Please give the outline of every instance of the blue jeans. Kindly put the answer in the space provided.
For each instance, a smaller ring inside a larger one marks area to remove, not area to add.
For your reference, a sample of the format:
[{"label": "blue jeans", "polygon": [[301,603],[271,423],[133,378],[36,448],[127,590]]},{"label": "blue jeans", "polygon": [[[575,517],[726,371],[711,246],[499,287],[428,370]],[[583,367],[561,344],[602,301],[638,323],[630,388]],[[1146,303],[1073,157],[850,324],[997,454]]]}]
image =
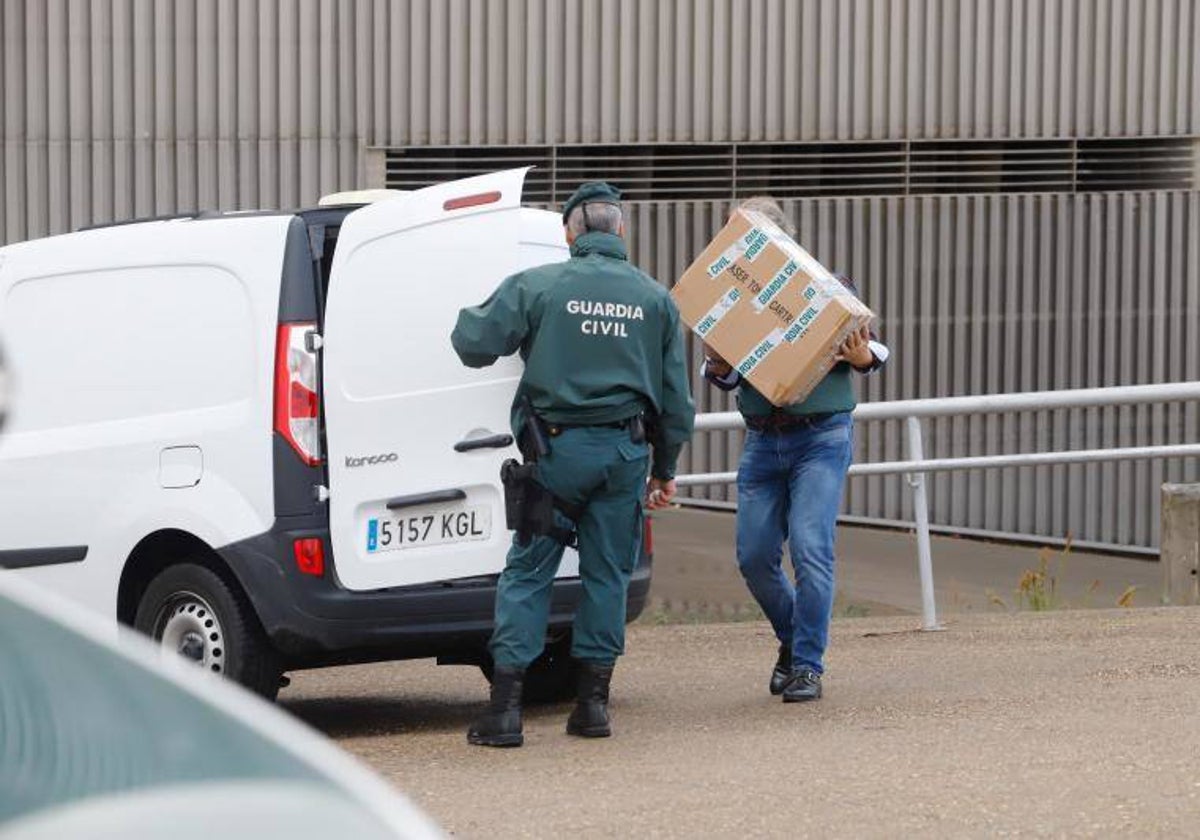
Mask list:
[{"label": "blue jeans", "polygon": [[[792,646],[793,668],[808,668],[822,674],[834,593],[834,549],[836,522],[852,451],[852,420],[849,413],[838,413],[810,425],[779,432],[748,432],[738,472],[737,561],[750,591],[770,621],[781,644]],[[782,569],[782,548],[786,539],[795,573],[795,586]]]}]

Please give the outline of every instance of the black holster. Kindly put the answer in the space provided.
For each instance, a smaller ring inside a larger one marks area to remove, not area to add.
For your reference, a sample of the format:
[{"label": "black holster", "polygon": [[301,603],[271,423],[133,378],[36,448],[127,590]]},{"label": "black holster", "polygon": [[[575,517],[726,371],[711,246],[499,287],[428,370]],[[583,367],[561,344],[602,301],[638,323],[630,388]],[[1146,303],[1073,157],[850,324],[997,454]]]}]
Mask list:
[{"label": "black holster", "polygon": [[646,443],[648,439],[647,422],[644,414],[638,414],[628,420],[628,426],[631,443],[638,444]]},{"label": "black holster", "polygon": [[[504,461],[501,470],[501,480],[504,487],[506,519],[508,529],[516,532],[517,545],[527,546],[533,536],[549,536],[565,546],[573,546],[577,544],[575,524],[582,514],[582,507],[570,505],[557,498],[535,478],[536,464],[532,463],[521,464],[514,459]],[[572,527],[566,528],[558,525],[555,514],[557,510],[572,521]]]}]

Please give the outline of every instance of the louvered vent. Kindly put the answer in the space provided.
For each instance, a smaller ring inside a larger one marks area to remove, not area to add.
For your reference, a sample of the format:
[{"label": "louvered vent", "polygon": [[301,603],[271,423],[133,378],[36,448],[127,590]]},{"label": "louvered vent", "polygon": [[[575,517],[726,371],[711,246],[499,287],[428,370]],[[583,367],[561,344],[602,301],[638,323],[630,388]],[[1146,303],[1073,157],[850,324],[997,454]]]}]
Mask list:
[{"label": "louvered vent", "polygon": [[767,193],[781,198],[838,195],[903,194],[905,181],[905,152],[903,143],[835,144],[748,144],[738,146],[736,152],[736,178],[733,188],[738,197]]},{"label": "louvered vent", "polygon": [[1077,178],[1079,191],[1110,191],[1192,189],[1197,188],[1198,150],[1200,140],[1192,138],[1134,138],[1078,141]]},{"label": "louvered vent", "polygon": [[553,180],[552,147],[504,147],[498,146],[464,147],[413,147],[387,150],[385,157],[385,186],[392,189],[411,190],[450,180],[525,166],[535,166],[526,179],[523,198],[530,203],[546,203],[555,201]]},{"label": "louvered vent", "polygon": [[1068,141],[1010,142],[945,141],[913,143],[910,148],[908,166],[908,190],[915,194],[1037,192],[1060,192],[1073,190],[1073,142]]},{"label": "louvered vent", "polygon": [[727,195],[734,178],[734,146],[713,144],[691,145],[656,144],[652,145],[587,145],[557,147],[554,154],[557,201],[565,198],[581,183],[593,180],[608,180],[620,186],[624,198],[632,201],[706,199]]},{"label": "louvered vent", "polygon": [[764,193],[783,198],[834,196],[1163,190],[1197,188],[1199,138],[1184,137],[1107,140],[972,140],[899,142],[591,145],[504,147],[415,147],[385,150],[386,187],[412,189],[451,179],[525,165],[536,166],[526,183],[526,200],[535,203],[560,203],[583,181],[605,179],[619,185],[630,201],[729,199]]}]

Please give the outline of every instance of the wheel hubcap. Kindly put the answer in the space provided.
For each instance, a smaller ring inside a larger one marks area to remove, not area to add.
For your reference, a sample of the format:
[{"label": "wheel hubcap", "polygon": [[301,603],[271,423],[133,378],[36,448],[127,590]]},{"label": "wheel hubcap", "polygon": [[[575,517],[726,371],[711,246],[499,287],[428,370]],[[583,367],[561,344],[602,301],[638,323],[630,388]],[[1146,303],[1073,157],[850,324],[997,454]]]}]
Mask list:
[{"label": "wheel hubcap", "polygon": [[223,630],[216,614],[205,599],[193,593],[185,592],[176,594],[160,610],[156,621],[157,635],[164,652],[182,656],[215,673],[224,673],[226,656]]}]

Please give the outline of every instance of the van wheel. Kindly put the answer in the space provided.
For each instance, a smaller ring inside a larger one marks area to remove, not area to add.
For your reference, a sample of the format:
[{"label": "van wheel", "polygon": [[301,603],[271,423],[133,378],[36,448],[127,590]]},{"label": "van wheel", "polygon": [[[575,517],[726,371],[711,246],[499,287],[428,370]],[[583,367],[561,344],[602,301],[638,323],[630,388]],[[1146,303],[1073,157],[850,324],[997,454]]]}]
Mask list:
[{"label": "van wheel", "polygon": [[275,698],[280,685],[281,670],[276,656],[247,600],[210,569],[194,563],[183,563],[167,568],[152,580],[139,601],[134,623],[135,628],[159,643],[164,651],[184,656],[208,671],[225,675],[269,700]]},{"label": "van wheel", "polygon": [[[524,703],[532,705],[557,703],[573,699],[575,695],[577,670],[575,662],[570,656],[571,639],[569,633],[565,638],[547,645],[542,655],[532,663],[526,671],[523,695]],[[493,665],[489,657],[480,667],[490,684],[493,674]]]}]

